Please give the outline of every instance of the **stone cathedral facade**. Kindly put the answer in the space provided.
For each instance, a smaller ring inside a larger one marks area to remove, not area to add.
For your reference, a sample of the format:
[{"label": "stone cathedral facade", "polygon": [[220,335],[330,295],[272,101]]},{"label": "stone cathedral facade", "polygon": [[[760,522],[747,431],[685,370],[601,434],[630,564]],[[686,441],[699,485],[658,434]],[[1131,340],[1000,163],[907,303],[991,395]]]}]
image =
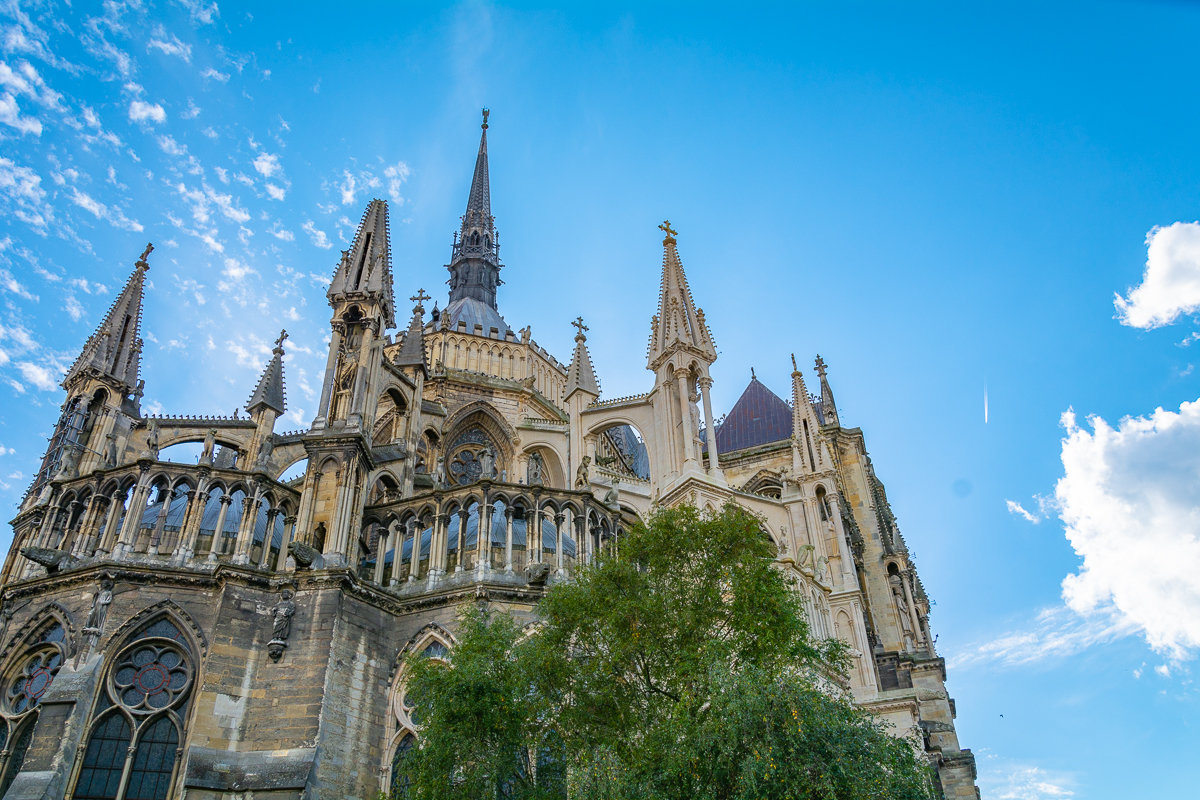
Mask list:
[{"label": "stone cathedral facade", "polygon": [[140,408],[141,311],[151,246],[62,381],[65,399],[44,460],[13,522],[14,541],[0,574],[0,798],[148,799],[155,798],[371,798],[404,782],[393,766],[419,733],[404,687],[409,657],[452,658],[458,609],[478,601],[530,618],[543,591],[607,548],[656,505],[736,503],[758,514],[778,549],[778,566],[796,579],[816,635],[842,638],[854,658],[847,691],[925,748],[947,798],[976,799],[974,757],[958,745],[945,671],[928,626],[929,603],[867,452],[863,432],[842,422],[820,357],[810,387],[795,362],[787,401],[753,378],[733,408],[717,421],[710,398],[715,342],[686,280],[675,231],[664,222],[660,296],[644,300],[650,323],[645,394],[604,398],[589,355],[582,318],[566,365],[537,344],[527,326],[514,331],[499,312],[500,248],[490,206],[486,114],[466,210],[452,244],[448,301],[441,310],[418,290],[408,318],[396,318],[386,202],[373,199],[328,288],[331,339],[318,411],[307,430],[275,430],[286,407],[282,334],[241,416],[147,416]]}]

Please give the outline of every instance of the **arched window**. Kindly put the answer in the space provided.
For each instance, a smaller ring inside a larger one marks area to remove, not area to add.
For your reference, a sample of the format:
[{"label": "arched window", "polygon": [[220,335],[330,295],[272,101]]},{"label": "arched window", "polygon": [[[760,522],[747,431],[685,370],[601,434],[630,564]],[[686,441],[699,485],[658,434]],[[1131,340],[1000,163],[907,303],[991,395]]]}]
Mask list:
[{"label": "arched window", "polygon": [[[407,797],[411,783],[405,762],[407,754],[415,747],[421,718],[418,699],[407,690],[407,669],[402,666],[397,683],[392,708],[393,713],[388,728],[393,744],[390,757],[385,763],[390,770],[384,785],[388,787],[392,798],[396,800]],[[414,659],[431,659],[449,663],[450,645],[433,632],[429,632],[410,652],[406,659],[406,663]]]},{"label": "arched window", "polygon": [[41,624],[27,640],[3,675],[3,704],[0,712],[0,798],[6,793],[16,775],[21,771],[36,720],[38,707],[66,658],[66,633],[61,623],[53,618]]},{"label": "arched window", "polygon": [[90,733],[72,796],[77,800],[167,800],[176,769],[177,754],[196,673],[191,646],[179,627],[165,616],[142,626],[118,652],[102,682]]}]

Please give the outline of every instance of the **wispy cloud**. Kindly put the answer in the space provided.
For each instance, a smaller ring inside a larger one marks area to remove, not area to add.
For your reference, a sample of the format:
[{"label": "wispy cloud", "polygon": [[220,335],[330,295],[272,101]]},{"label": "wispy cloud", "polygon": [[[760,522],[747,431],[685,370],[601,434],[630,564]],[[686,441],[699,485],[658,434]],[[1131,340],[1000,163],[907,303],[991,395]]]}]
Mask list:
[{"label": "wispy cloud", "polygon": [[1048,770],[1038,766],[1023,764],[998,764],[981,770],[979,781],[984,796],[997,800],[1067,800],[1076,796],[1076,777],[1070,773]]},{"label": "wispy cloud", "polygon": [[333,246],[325,232],[316,228],[315,223],[311,220],[306,220],[302,226],[302,230],[308,233],[314,245],[323,249],[329,249]]},{"label": "wispy cloud", "polygon": [[166,55],[177,57],[186,62],[190,62],[191,56],[191,45],[183,43],[177,36],[167,33],[161,24],[154,28],[152,37],[147,45],[147,51],[156,50]]}]

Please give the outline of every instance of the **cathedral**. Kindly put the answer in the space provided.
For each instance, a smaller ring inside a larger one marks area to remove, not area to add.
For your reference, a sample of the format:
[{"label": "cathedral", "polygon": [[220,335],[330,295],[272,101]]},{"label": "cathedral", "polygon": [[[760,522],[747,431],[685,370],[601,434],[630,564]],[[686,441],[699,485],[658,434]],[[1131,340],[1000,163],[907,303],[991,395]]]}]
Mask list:
[{"label": "cathedral", "polygon": [[115,301],[62,380],[65,398],[44,459],[12,523],[15,538],[0,575],[0,797],[99,800],[187,798],[370,798],[405,785],[399,759],[420,734],[405,687],[409,658],[452,658],[458,614],[465,603],[484,602],[529,620],[542,593],[603,552],[618,550],[622,534],[657,506],[737,504],[758,515],[805,604],[814,635],[844,640],[852,657],[846,692],[926,753],[946,799],[975,800],[975,757],[958,744],[944,666],[928,624],[929,603],[859,429],[843,422],[821,357],[807,379],[793,357],[790,391],[783,398],[754,377],[729,412],[715,419],[711,392],[716,343],[686,279],[675,229],[664,222],[658,303],[644,299],[649,323],[645,394],[603,397],[581,318],[566,364],[506,321],[497,302],[503,264],[491,208],[486,113],[469,193],[448,266],[450,292],[442,309],[420,290],[396,317],[387,202],[371,200],[328,285],[331,336],[318,409],[307,430],[275,430],[286,406],[283,332],[240,414],[227,417],[143,414],[141,314],[152,247],[147,246]]}]

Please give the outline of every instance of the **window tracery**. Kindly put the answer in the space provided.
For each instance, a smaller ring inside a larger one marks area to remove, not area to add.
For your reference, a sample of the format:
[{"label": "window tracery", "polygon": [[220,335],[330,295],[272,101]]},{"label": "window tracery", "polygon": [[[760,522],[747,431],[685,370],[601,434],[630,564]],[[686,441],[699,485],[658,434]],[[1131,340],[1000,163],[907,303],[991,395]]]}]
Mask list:
[{"label": "window tracery", "polygon": [[0,798],[6,793],[16,775],[20,772],[30,743],[39,705],[65,661],[67,638],[65,629],[59,620],[51,618],[38,627],[12,662],[12,666],[6,671],[3,683],[3,706],[0,710]]},{"label": "window tracery", "polygon": [[431,659],[449,664],[450,654],[450,645],[434,632],[429,632],[410,652],[397,680],[392,709],[393,713],[389,730],[393,744],[390,757],[385,762],[387,773],[382,783],[389,788],[392,798],[405,798],[410,786],[410,777],[405,768],[405,755],[416,746],[421,720],[418,709],[419,699],[410,692],[407,684],[408,662],[417,659]]}]

